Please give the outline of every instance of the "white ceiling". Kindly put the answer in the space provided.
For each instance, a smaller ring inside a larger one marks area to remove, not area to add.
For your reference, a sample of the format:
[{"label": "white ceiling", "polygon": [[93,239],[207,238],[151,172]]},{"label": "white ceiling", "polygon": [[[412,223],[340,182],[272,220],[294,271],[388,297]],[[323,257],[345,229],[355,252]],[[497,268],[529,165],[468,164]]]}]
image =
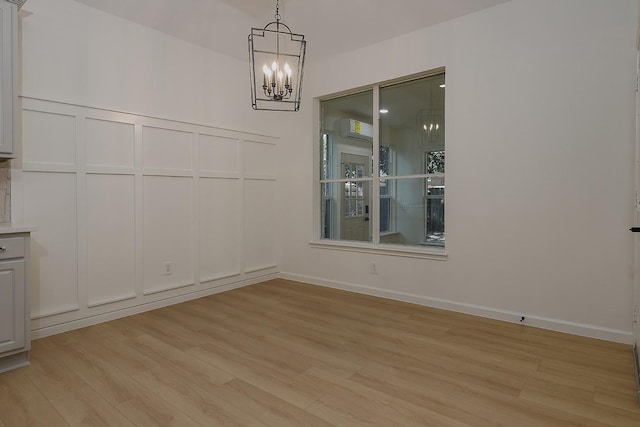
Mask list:
[{"label": "white ceiling", "polygon": [[[307,41],[307,59],[313,61],[361,47],[503,3],[510,0],[280,0],[282,20],[293,32],[304,34]],[[81,3],[160,31],[212,50],[241,59],[247,58],[247,38],[251,27],[263,27],[274,18],[276,0],[74,0]]]}]

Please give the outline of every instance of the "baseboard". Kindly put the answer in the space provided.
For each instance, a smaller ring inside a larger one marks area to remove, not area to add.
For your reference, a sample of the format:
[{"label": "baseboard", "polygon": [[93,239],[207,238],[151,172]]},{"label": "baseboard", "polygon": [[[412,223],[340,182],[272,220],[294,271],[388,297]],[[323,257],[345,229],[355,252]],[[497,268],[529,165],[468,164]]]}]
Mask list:
[{"label": "baseboard", "polygon": [[[542,317],[528,314],[497,309],[490,307],[457,302],[448,300],[371,287],[363,285],[347,283],[291,273],[281,272],[279,277],[286,279],[369,295],[452,311],[514,323],[521,323],[529,326],[609,341],[627,344],[632,344],[633,340],[632,332],[589,325]],[[523,315],[525,320],[521,322]]]},{"label": "baseboard", "polygon": [[160,308],[219,293],[259,283],[280,277],[278,273],[271,273],[260,276],[242,280],[220,286],[209,288],[194,292],[147,303],[140,304],[135,306],[71,321],[31,330],[31,336],[32,340],[70,331],[129,316]]}]

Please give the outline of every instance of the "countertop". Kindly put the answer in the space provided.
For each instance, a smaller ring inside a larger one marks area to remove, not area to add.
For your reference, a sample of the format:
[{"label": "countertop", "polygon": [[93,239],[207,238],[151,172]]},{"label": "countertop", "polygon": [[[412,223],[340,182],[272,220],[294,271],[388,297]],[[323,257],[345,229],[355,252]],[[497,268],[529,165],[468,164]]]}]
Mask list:
[{"label": "countertop", "polygon": [[10,234],[21,233],[32,232],[37,231],[38,227],[36,226],[27,225],[9,224],[0,224],[0,234]]}]

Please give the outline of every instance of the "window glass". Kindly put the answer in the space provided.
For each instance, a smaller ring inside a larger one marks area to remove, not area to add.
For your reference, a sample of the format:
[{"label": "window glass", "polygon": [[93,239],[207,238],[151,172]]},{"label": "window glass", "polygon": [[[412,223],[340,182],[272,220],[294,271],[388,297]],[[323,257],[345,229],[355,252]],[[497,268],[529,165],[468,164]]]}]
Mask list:
[{"label": "window glass", "polygon": [[321,112],[320,177],[322,189],[321,237],[325,239],[359,241],[372,241],[371,217],[372,209],[372,181],[373,167],[372,163],[373,143],[373,89],[363,92],[321,102]]},{"label": "window glass", "polygon": [[392,180],[381,179],[392,175],[393,163],[393,153],[390,147],[386,146],[380,146],[379,153],[379,174],[380,178],[379,185],[379,193],[380,197],[379,206],[379,230],[381,234],[393,232],[392,203],[392,197],[394,193],[393,188],[394,182]]},{"label": "window glass", "polygon": [[[387,244],[443,247],[445,241],[445,77],[443,73],[386,86],[373,86],[371,90],[321,101],[320,168],[319,179],[321,190],[320,236],[324,239],[358,241]],[[374,96],[379,97],[379,111],[374,111]],[[374,138],[373,130],[376,124],[374,120],[378,120],[379,132]]]},{"label": "window glass", "polygon": [[444,98],[445,94],[444,81],[444,74],[437,75],[380,88],[380,109],[387,112],[380,115],[380,145],[390,147],[394,150],[396,159],[395,176],[417,175],[424,173],[422,161],[425,152],[442,152],[442,161],[444,157],[444,135],[445,131],[444,114]]},{"label": "window glass", "polygon": [[426,160],[425,158],[426,171],[424,171],[428,174],[437,174],[439,173],[444,174],[445,170],[444,171],[445,163],[444,161],[445,157],[445,153],[443,149],[439,151],[430,151],[426,152]]},{"label": "window glass", "polygon": [[379,153],[379,176],[382,177],[390,176],[392,175],[391,171],[392,165],[391,155],[391,151],[390,147],[386,146],[380,146]]},{"label": "window glass", "polygon": [[371,181],[356,179],[353,180],[327,183],[323,185],[321,222],[321,235],[323,239],[372,242],[371,223]]},{"label": "window glass", "polygon": [[426,178],[425,213],[425,233],[424,244],[434,246],[444,246],[445,238],[445,231],[444,226],[445,218],[444,214],[445,205],[444,201],[445,189],[445,178],[442,176],[435,176]]},{"label": "window glass", "polygon": [[380,233],[388,233],[392,231],[391,216],[391,197],[386,197],[380,196]]},{"label": "window glass", "polygon": [[[371,160],[373,145],[373,91],[369,90],[365,92],[324,101],[321,104],[321,166],[321,180],[344,178],[344,172],[341,167],[343,154],[350,154],[366,156]],[[372,166],[369,160],[366,176],[372,177]]]},{"label": "window glass", "polygon": [[423,186],[424,178],[395,179],[396,191],[395,202],[396,206],[395,217],[395,230],[397,234],[395,238],[395,243],[410,245],[421,245],[425,244],[425,227],[424,223],[425,201],[423,194]]}]

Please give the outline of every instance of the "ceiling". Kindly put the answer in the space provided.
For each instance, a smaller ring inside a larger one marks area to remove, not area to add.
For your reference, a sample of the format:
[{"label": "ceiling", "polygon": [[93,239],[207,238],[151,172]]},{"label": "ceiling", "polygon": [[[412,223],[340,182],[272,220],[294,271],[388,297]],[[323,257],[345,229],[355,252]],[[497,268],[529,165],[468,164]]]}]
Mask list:
[{"label": "ceiling", "polygon": [[[313,61],[376,43],[389,38],[430,26],[509,1],[504,0],[280,0],[281,19],[296,33],[304,34],[307,41],[307,59]],[[276,0],[74,0],[86,5],[157,30],[206,48],[243,60],[247,58],[247,38],[251,27],[263,27],[274,19]]]}]

